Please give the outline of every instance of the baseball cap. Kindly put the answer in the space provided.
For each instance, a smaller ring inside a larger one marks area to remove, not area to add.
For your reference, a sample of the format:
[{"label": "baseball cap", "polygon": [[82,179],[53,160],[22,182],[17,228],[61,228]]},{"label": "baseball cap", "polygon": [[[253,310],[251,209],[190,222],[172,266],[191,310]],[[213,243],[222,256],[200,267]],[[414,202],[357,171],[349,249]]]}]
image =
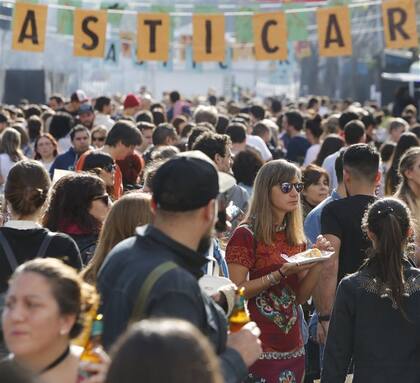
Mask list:
[{"label": "baseball cap", "polygon": [[77,101],[81,103],[87,102],[88,101],[88,97],[86,95],[84,91],[79,89],[80,90],[76,90],[73,94],[72,92],[70,99],[72,101]]},{"label": "baseball cap", "polygon": [[227,173],[218,172],[214,164],[209,157],[200,151],[189,151],[180,153],[162,165],[157,171],[152,181],[153,199],[158,208],[169,211],[178,211],[178,212],[195,210],[204,206],[211,200],[216,198],[219,193],[223,193],[236,184],[235,179]]},{"label": "baseball cap", "polygon": [[79,109],[79,114],[85,113],[89,113],[89,112],[93,113],[94,110],[93,109],[92,105],[85,103],[86,104],[82,104]]}]

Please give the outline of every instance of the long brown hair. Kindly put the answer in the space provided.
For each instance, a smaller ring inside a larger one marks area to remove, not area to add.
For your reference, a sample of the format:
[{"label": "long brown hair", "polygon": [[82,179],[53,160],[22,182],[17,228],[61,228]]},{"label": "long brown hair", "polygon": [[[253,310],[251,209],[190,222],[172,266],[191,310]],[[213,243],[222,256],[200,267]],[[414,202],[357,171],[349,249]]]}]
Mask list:
[{"label": "long brown hair", "polygon": [[98,243],[93,258],[82,273],[83,278],[90,283],[96,283],[97,274],[103,263],[107,255],[116,244],[129,237],[134,235],[136,227],[152,222],[152,217],[150,208],[151,196],[145,193],[133,192],[123,196],[111,208],[103,225],[99,236]]},{"label": "long brown hair", "polygon": [[[295,178],[300,178],[300,171],[297,166],[284,160],[275,160],[264,164],[257,174],[254,184],[254,190],[249,209],[244,222],[252,225],[257,240],[267,244],[272,244],[275,238],[274,217],[272,212],[271,191],[273,187],[284,182],[291,182]],[[300,203],[297,209],[285,215],[286,231],[287,240],[290,245],[302,245],[305,241],[303,228],[301,208]]]},{"label": "long brown hair", "polygon": [[371,255],[365,264],[372,269],[374,274],[391,290],[393,301],[404,317],[408,319],[403,308],[404,288],[403,259],[408,250],[409,240],[409,232],[412,227],[410,211],[404,203],[397,199],[393,198],[384,198],[373,203],[366,211],[362,221],[362,226],[365,232],[369,232],[374,235],[373,248],[369,250]]},{"label": "long brown hair", "polygon": [[21,150],[21,137],[20,133],[16,130],[12,128],[6,128],[3,132],[1,136],[0,147],[0,153],[4,153],[8,155],[13,162],[17,162],[25,158]]}]

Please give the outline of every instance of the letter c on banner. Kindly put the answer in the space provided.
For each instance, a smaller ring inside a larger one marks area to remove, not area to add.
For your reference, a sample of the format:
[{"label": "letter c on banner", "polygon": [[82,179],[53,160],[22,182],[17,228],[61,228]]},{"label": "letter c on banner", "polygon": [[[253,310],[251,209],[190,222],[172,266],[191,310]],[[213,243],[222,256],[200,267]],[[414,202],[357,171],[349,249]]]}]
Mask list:
[{"label": "letter c on banner", "polygon": [[253,30],[254,34],[255,56],[256,60],[286,60],[288,56],[287,41],[287,27],[285,14],[282,12],[278,12],[274,13],[269,13],[255,14],[253,17]]},{"label": "letter c on banner", "polygon": [[382,3],[382,9],[384,28],[384,32],[386,47],[392,49],[418,47],[418,41],[416,23],[416,12],[414,0],[391,0]]},{"label": "letter c on banner", "polygon": [[193,59],[195,62],[214,61],[224,62],[225,57],[225,40],[224,36],[225,28],[224,15],[206,14],[198,14],[193,16]]},{"label": "letter c on banner", "polygon": [[338,7],[321,8],[317,10],[318,40],[320,56],[328,57],[339,56],[347,56],[352,54],[352,42],[350,24],[350,17],[349,8],[346,6],[336,6]]},{"label": "letter c on banner", "polygon": [[170,23],[170,15],[163,13],[143,13],[138,14],[137,25],[137,61],[167,61],[169,56]]},{"label": "letter c on banner", "polygon": [[88,57],[104,57],[105,53],[106,32],[107,22],[107,12],[104,10],[92,10],[76,9],[74,12],[74,45],[73,50],[75,56]]},{"label": "letter c on banner", "polygon": [[45,39],[48,8],[46,5],[29,4],[21,3],[16,3],[14,11],[12,46],[12,49],[16,50],[38,52],[44,51],[45,45]]}]

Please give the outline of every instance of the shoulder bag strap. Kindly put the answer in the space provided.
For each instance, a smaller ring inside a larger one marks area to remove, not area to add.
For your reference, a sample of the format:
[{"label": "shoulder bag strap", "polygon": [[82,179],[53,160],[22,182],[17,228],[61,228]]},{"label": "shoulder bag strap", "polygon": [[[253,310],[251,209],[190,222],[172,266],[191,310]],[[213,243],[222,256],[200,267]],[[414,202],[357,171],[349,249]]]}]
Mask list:
[{"label": "shoulder bag strap", "polygon": [[46,251],[51,241],[55,236],[55,233],[48,231],[45,236],[43,240],[37,253],[36,258],[44,258],[46,253]]},{"label": "shoulder bag strap", "polygon": [[130,322],[136,321],[142,319],[144,316],[144,312],[146,304],[147,299],[153,287],[156,283],[163,275],[169,271],[178,267],[176,263],[168,261],[158,265],[155,269],[153,269],[150,273],[145,280],[141,287],[132,313],[130,318]]},{"label": "shoulder bag strap", "polygon": [[8,261],[12,270],[13,273],[18,266],[18,263],[9,243],[3,233],[0,230],[0,245],[2,246]]}]

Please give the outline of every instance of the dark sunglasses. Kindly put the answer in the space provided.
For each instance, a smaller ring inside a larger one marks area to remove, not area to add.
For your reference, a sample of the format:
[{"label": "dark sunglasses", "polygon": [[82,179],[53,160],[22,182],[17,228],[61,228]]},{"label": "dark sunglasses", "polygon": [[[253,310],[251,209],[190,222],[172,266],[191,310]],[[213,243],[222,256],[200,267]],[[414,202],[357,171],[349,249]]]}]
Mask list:
[{"label": "dark sunglasses", "polygon": [[106,138],[105,136],[99,136],[101,137],[95,136],[93,136],[92,139],[92,141],[98,141],[103,142],[107,139]]},{"label": "dark sunglasses", "polygon": [[103,169],[104,170],[107,172],[111,173],[116,170],[116,165],[114,164],[108,164],[104,166]]},{"label": "dark sunglasses", "polygon": [[282,192],[286,194],[291,192],[292,188],[294,187],[297,192],[300,193],[304,188],[304,183],[298,182],[299,183],[294,183],[284,182],[279,185]]},{"label": "dark sunglasses", "polygon": [[93,197],[92,201],[98,200],[102,201],[107,207],[109,204],[109,196],[108,194],[104,194],[104,195]]}]

